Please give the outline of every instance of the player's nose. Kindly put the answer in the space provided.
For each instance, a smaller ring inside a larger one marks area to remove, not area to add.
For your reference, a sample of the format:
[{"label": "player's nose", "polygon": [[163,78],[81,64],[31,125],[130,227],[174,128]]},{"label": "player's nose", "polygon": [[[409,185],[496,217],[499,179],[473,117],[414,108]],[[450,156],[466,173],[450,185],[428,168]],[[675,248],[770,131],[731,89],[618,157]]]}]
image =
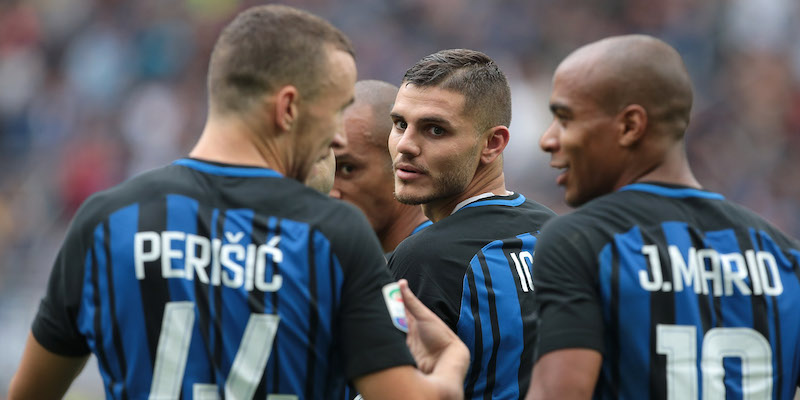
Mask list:
[{"label": "player's nose", "polygon": [[409,126],[402,135],[397,142],[396,147],[396,153],[403,154],[413,156],[419,155],[420,151],[420,147],[417,142],[418,136],[414,129],[409,125]]},{"label": "player's nose", "polygon": [[557,121],[553,121],[548,127],[545,131],[540,138],[539,143],[540,148],[544,151],[551,153],[557,151],[558,147],[558,142],[557,129],[558,131]]}]

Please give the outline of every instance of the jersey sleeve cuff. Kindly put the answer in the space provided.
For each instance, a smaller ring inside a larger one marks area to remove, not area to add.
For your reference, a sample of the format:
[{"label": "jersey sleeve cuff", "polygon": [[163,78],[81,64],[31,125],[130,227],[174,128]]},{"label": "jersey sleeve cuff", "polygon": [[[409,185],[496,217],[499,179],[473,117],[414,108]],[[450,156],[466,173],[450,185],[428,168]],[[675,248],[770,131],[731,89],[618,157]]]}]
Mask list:
[{"label": "jersey sleeve cuff", "polygon": [[76,357],[88,355],[91,351],[84,342],[79,342],[71,341],[64,337],[64,333],[56,328],[56,323],[40,313],[35,319],[32,325],[31,331],[33,336],[40,345],[50,352],[63,356]]},{"label": "jersey sleeve cuff", "polygon": [[544,355],[553,351],[574,348],[578,348],[596,350],[602,354],[604,351],[603,339],[601,333],[586,331],[571,331],[564,331],[544,336],[540,336],[535,357],[536,362]]},{"label": "jersey sleeve cuff", "polygon": [[348,381],[352,381],[356,378],[375,372],[394,367],[407,365],[416,366],[415,362],[404,342],[388,345],[360,353],[348,360],[348,368],[346,372],[346,377]]}]

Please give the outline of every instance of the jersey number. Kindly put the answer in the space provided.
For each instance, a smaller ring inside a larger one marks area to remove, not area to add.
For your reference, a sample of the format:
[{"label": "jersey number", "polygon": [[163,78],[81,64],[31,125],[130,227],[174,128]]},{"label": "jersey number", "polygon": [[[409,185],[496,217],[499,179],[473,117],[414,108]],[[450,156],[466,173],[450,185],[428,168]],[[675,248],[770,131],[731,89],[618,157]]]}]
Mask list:
[{"label": "jersey number", "polygon": [[[167,400],[178,399],[183,380],[195,319],[194,303],[187,301],[166,303],[163,317],[149,399],[154,400]],[[249,399],[253,397],[266,367],[280,320],[277,315],[263,314],[251,314],[225,384],[225,398],[236,399]],[[220,398],[217,384],[204,384],[198,383],[193,385],[192,392],[194,400],[215,400]],[[267,399],[297,399],[297,396],[268,395]]]},{"label": "jersey number", "polygon": [[[713,328],[706,333],[703,339],[701,364],[703,393],[702,400],[723,400],[727,397],[724,382],[725,371],[723,364],[723,357],[736,357],[741,359],[742,393],[744,400],[772,399],[772,351],[769,343],[761,334],[751,328]],[[668,400],[689,399],[698,399],[697,368],[697,335],[695,326],[658,324],[656,344],[658,354],[666,355],[667,361],[667,396]]]}]

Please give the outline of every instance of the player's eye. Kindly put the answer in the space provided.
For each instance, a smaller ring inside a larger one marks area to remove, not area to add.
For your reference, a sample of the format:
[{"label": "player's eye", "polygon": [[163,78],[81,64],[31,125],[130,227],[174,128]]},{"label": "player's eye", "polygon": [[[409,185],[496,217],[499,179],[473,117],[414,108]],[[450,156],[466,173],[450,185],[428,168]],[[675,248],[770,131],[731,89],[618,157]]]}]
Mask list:
[{"label": "player's eye", "polygon": [[568,117],[563,114],[559,113],[554,113],[556,114],[553,114],[554,119],[562,126],[566,126],[568,119]]},{"label": "player's eye", "polygon": [[446,132],[444,129],[438,126],[432,126],[430,130],[431,133],[435,136],[441,136],[445,134]]},{"label": "player's eye", "polygon": [[355,170],[354,166],[353,166],[349,164],[342,164],[337,167],[337,168],[339,172],[343,177],[347,177],[348,176]]},{"label": "player's eye", "polygon": [[396,128],[399,130],[403,131],[408,128],[406,127],[408,126],[407,122],[406,122],[402,120],[396,120],[394,123],[395,128]]}]

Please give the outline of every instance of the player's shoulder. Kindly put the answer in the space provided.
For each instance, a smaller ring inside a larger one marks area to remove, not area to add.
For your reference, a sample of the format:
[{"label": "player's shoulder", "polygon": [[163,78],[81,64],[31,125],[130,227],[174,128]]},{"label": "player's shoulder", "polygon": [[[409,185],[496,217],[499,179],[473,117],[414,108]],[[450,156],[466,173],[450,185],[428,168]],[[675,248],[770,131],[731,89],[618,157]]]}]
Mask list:
[{"label": "player's shoulder", "polygon": [[[543,226],[537,237],[536,248],[537,252],[555,247],[564,249],[577,247],[587,250],[594,248],[594,244],[603,243],[624,224],[620,216],[613,216],[618,209],[611,207],[612,204],[598,203],[592,204],[588,203],[568,213],[562,214],[548,220]],[[581,246],[571,246],[578,244]]]},{"label": "player's shoulder", "polygon": [[743,225],[759,231],[762,235],[765,234],[777,243],[782,249],[793,249],[800,252],[800,240],[790,236],[783,231],[774,224],[754,211],[740,204],[730,201],[724,201],[724,207],[727,207],[728,218],[738,221]]},{"label": "player's shoulder", "polygon": [[312,189],[308,188],[309,192],[304,192],[304,198],[312,212],[311,219],[315,227],[322,231],[338,235],[347,236],[357,233],[356,230],[361,231],[368,231],[372,233],[370,225],[363,213],[355,206],[351,204],[337,199],[331,198]]},{"label": "player's shoulder", "polygon": [[118,209],[147,199],[152,199],[156,193],[162,189],[166,178],[173,176],[178,180],[174,166],[169,165],[144,172],[109,188],[93,193],[80,206],[73,219],[73,224],[93,226]]},{"label": "player's shoulder", "polygon": [[537,218],[547,220],[558,215],[548,207],[536,201],[526,198],[520,208],[524,213],[529,214]]},{"label": "player's shoulder", "polygon": [[399,244],[392,253],[390,259],[395,257],[405,259],[418,260],[431,257],[436,255],[437,246],[441,246],[444,237],[448,237],[452,235],[454,231],[451,227],[445,224],[434,223],[415,234],[408,237]]}]

